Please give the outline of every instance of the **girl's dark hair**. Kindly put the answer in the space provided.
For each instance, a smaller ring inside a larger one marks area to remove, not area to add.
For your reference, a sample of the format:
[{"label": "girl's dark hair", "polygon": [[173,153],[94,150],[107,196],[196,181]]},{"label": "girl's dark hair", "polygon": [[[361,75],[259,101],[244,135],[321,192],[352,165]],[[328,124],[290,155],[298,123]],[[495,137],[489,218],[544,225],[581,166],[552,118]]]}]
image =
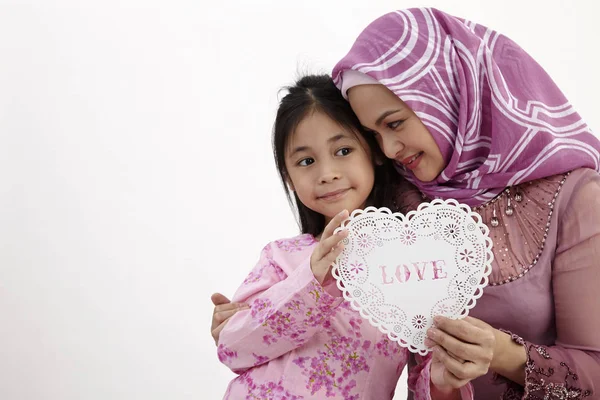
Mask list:
[{"label": "girl's dark hair", "polygon": [[399,182],[400,178],[395,171],[391,161],[384,156],[374,138],[372,134],[365,132],[350,106],[335,85],[331,77],[327,75],[308,75],[301,78],[292,86],[283,88],[289,93],[280,101],[274,126],[272,140],[275,162],[290,205],[297,210],[297,218],[302,233],[308,233],[317,236],[324,230],[325,224],[324,216],[308,208],[300,201],[295,192],[292,199],[287,183],[288,173],[285,163],[285,152],[290,137],[295,131],[300,122],[308,115],[314,112],[322,112],[343,127],[356,134],[362,135],[368,144],[371,152],[372,159],[382,165],[375,165],[375,180],[373,189],[367,201],[368,205],[393,208],[392,203],[392,198],[394,191],[394,179]]}]

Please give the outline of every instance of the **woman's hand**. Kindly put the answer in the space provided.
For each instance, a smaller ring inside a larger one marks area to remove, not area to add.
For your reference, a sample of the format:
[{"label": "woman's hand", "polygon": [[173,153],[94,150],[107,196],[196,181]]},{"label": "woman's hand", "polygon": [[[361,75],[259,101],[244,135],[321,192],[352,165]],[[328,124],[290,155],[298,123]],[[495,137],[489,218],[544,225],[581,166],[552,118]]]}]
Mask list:
[{"label": "woman's hand", "polygon": [[496,329],[482,321],[475,318],[469,317],[459,320],[453,320],[443,317],[436,317],[434,326],[428,330],[425,345],[433,349],[433,358],[431,366],[431,381],[441,392],[459,388],[471,381],[487,373],[493,360],[496,347]]},{"label": "woman's hand", "polygon": [[334,230],[348,217],[348,211],[344,210],[338,214],[328,223],[323,232],[319,243],[314,249],[310,259],[311,270],[319,283],[322,284],[330,274],[331,266],[343,249],[343,244],[341,242],[348,234],[347,230],[343,230],[333,235]]},{"label": "woman's hand", "polygon": [[211,329],[211,333],[216,344],[218,344],[219,335],[226,324],[233,315],[239,311],[245,309],[249,309],[248,305],[241,303],[231,303],[227,297],[219,293],[215,293],[211,296],[211,300],[215,306],[213,314]]}]

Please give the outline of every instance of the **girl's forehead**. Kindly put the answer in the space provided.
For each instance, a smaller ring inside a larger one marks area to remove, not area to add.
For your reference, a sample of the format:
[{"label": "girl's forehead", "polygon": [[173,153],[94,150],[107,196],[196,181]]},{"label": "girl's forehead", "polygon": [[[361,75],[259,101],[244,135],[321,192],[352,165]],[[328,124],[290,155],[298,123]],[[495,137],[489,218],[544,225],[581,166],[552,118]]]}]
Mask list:
[{"label": "girl's forehead", "polygon": [[346,143],[351,142],[362,143],[363,140],[360,134],[353,129],[352,129],[339,125],[334,129],[307,129],[301,130],[297,129],[291,132],[288,138],[286,149],[286,153],[291,150],[302,149],[309,149],[316,150],[322,148],[328,148],[338,143]]}]

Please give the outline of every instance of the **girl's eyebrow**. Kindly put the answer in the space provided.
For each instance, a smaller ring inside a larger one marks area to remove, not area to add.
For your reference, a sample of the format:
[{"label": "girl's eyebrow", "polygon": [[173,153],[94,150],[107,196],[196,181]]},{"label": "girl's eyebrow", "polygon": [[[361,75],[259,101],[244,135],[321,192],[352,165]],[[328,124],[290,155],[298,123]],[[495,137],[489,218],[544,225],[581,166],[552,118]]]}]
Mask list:
[{"label": "girl's eyebrow", "polygon": [[[347,139],[351,138],[347,135],[343,133],[338,134],[331,137],[326,141],[329,143],[333,143],[343,139]],[[297,153],[310,150],[312,148],[309,146],[299,146],[295,148],[294,148],[292,152],[290,153],[289,157],[292,157]]]},{"label": "girl's eyebrow", "polygon": [[340,140],[345,138],[349,138],[350,137],[342,133],[336,134],[338,135],[333,136],[326,141],[329,143],[333,143]]},{"label": "girl's eyebrow", "polygon": [[307,151],[311,148],[308,146],[299,146],[295,148],[294,148],[292,152],[290,153],[288,157],[290,158],[294,156],[296,154],[302,152]]}]

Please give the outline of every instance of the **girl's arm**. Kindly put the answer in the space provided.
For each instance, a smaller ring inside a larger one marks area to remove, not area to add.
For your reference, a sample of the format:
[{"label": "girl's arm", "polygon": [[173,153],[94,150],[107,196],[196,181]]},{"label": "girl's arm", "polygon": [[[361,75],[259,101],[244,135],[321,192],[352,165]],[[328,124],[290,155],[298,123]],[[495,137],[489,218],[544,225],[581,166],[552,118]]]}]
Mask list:
[{"label": "girl's arm", "polygon": [[233,299],[236,302],[243,302],[249,304],[249,309],[241,310],[231,317],[220,333],[218,344],[218,354],[220,361],[237,373],[270,361],[303,345],[315,335],[333,312],[334,306],[339,304],[336,298],[327,293],[316,280],[310,265],[310,253],[306,254],[305,260],[288,276],[281,270],[277,258],[272,256],[275,245],[270,243],[263,251],[257,265],[239,289]]},{"label": "girl's arm", "polygon": [[233,303],[225,296],[220,293],[214,293],[211,297],[214,307],[211,329],[211,334],[217,346],[220,333],[229,320],[229,318],[241,309],[248,309],[248,306],[244,304]]},{"label": "girl's arm", "polygon": [[439,362],[439,360],[435,360],[431,352],[425,356],[412,355],[417,364],[409,368],[408,385],[409,389],[414,393],[414,400],[470,400],[474,399],[474,394],[472,385],[468,383],[457,389],[449,387],[443,389],[438,387],[432,382],[431,375],[431,365],[435,362]]}]

